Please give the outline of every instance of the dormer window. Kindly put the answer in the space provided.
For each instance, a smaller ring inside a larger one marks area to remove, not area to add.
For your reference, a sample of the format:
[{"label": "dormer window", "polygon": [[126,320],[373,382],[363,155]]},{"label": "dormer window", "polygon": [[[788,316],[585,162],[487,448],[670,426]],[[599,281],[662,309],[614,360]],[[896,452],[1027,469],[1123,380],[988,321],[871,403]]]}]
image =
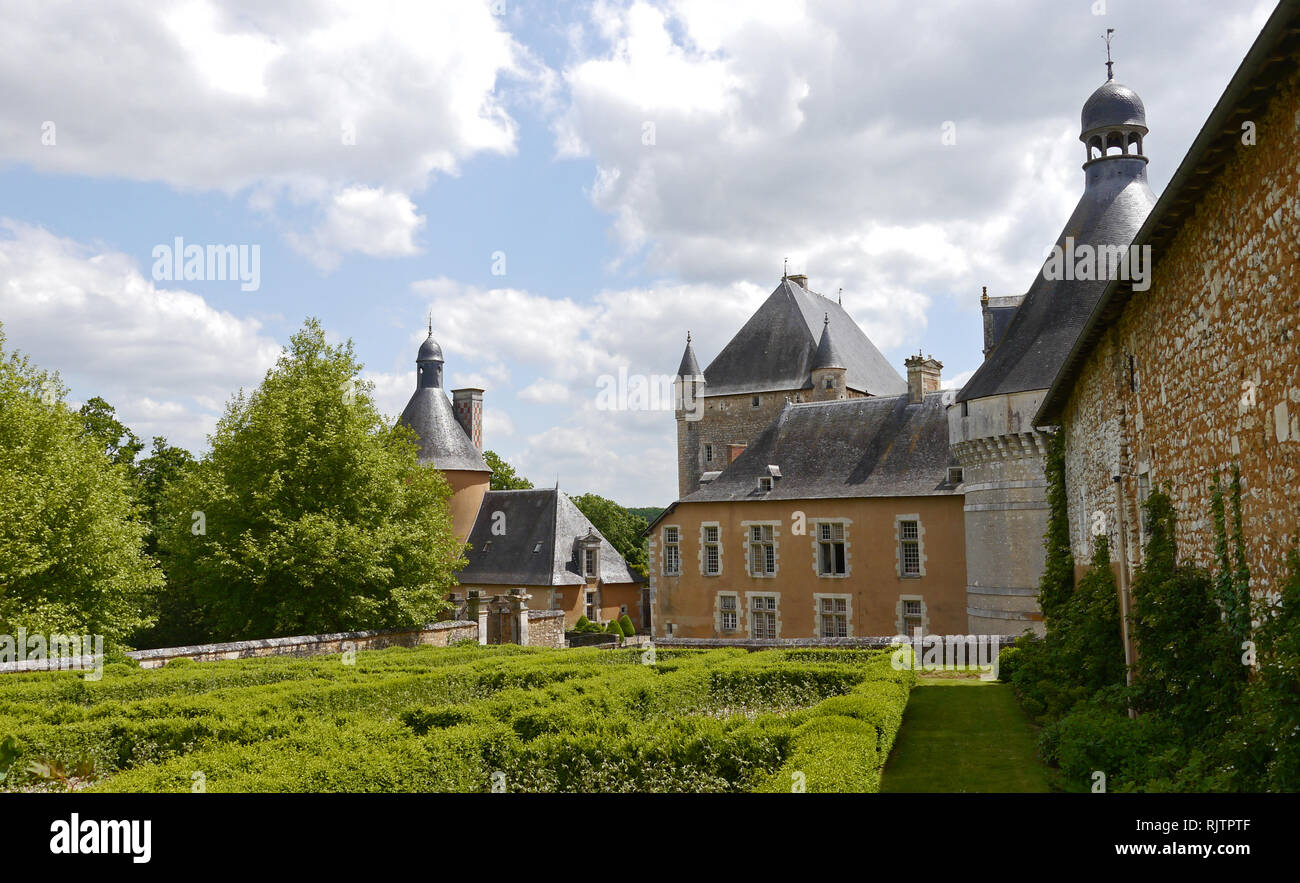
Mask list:
[{"label": "dormer window", "polygon": [[583,550],[583,576],[590,578],[597,577],[598,549],[593,547],[588,547]]},{"label": "dormer window", "polygon": [[536,554],[540,552],[543,544],[541,542],[537,542],[533,550],[533,553]]},{"label": "dormer window", "polygon": [[482,552],[486,553],[486,552],[490,551],[491,546],[493,541],[489,540],[483,544]]},{"label": "dormer window", "polygon": [[770,492],[773,488],[774,479],[770,476],[760,476],[758,479],[758,489],[763,492]]}]

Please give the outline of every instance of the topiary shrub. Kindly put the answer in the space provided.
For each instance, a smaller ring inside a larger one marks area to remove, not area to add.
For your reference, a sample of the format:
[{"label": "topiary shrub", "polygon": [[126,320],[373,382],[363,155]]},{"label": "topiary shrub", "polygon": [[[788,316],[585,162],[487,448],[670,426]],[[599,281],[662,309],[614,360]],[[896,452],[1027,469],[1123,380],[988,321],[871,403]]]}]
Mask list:
[{"label": "topiary shrub", "polygon": [[605,631],[608,634],[614,635],[620,639],[624,638],[624,634],[618,620],[610,620],[606,626]]},{"label": "topiary shrub", "polygon": [[630,618],[627,614],[623,614],[618,620],[622,633],[624,637],[631,637],[635,635],[636,631]]}]

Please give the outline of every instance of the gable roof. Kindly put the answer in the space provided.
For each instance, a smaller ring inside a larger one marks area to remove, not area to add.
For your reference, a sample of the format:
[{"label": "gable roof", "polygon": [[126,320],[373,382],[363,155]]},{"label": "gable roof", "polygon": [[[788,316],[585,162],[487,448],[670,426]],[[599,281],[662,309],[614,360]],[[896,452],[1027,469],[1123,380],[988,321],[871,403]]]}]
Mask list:
[{"label": "gable roof", "polygon": [[[949,450],[946,408],[952,392],[939,391],[926,394],[922,402],[910,405],[908,396],[869,397],[809,403],[790,403],[717,478],[683,498],[680,502],[848,498],[946,495],[957,493],[957,487],[947,483],[947,467],[958,463]],[[770,475],[769,465],[779,467],[780,475],[769,492],[758,489],[758,478]]]},{"label": "gable roof", "polygon": [[[468,539],[467,564],[456,576],[461,584],[537,586],[582,585],[586,583],[579,565],[577,541],[593,533],[600,538],[599,557],[600,580],[607,584],[639,582],[623,558],[582,513],[567,495],[555,488],[543,489],[489,491],[485,496]],[[501,535],[493,532],[494,525],[502,525],[505,532]]]},{"label": "gable roof", "polygon": [[[1148,272],[1169,252],[1172,242],[1241,145],[1242,122],[1259,119],[1275,92],[1274,85],[1294,70],[1300,53],[1300,0],[1282,0],[1269,18],[1200,131],[1161,196],[1132,242],[1136,245],[1151,245],[1152,264]],[[1116,279],[1107,285],[1055,377],[1035,419],[1036,424],[1049,425],[1057,421],[1086,358],[1107,328],[1118,320],[1134,291],[1130,280]]]},{"label": "gable roof", "polygon": [[847,387],[874,395],[896,395],[908,389],[904,380],[839,303],[809,291],[788,278],[783,280],[705,370],[704,396],[713,396],[812,388],[810,375],[827,315],[837,352],[846,369]]},{"label": "gable roof", "polygon": [[441,470],[478,471],[491,472],[482,455],[456,419],[450,401],[440,387],[420,387],[415,391],[398,420],[399,424],[415,430],[419,443],[419,464],[432,465]]}]

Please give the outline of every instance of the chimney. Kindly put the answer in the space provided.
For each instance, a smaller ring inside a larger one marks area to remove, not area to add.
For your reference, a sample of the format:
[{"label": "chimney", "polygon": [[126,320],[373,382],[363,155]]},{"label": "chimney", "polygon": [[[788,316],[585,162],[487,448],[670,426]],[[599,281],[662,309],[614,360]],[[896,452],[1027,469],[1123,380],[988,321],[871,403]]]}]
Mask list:
[{"label": "chimney", "polygon": [[808,290],[808,276],[805,274],[790,274],[786,277],[791,281],[794,282],[806,290]]},{"label": "chimney", "polygon": [[907,371],[909,405],[922,403],[925,394],[940,390],[940,384],[942,364],[936,360],[932,356],[924,358],[919,353],[905,360]]},{"label": "chimney", "polygon": [[483,390],[475,388],[465,388],[452,391],[454,417],[479,451],[483,450],[482,432],[483,410]]},{"label": "chimney", "polygon": [[735,461],[746,448],[748,446],[744,444],[727,444],[727,463],[729,464]]}]

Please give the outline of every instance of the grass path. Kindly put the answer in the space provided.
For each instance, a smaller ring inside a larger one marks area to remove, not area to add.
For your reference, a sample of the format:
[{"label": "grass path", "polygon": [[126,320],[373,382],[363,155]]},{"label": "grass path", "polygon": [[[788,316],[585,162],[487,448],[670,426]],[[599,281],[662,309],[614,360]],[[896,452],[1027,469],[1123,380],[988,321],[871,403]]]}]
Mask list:
[{"label": "grass path", "polygon": [[893,751],[883,772],[881,791],[941,793],[964,792],[1045,792],[1049,790],[1047,768],[1035,757],[1036,736],[1024,712],[1018,707],[1009,685],[970,678],[921,678],[911,695]]}]

